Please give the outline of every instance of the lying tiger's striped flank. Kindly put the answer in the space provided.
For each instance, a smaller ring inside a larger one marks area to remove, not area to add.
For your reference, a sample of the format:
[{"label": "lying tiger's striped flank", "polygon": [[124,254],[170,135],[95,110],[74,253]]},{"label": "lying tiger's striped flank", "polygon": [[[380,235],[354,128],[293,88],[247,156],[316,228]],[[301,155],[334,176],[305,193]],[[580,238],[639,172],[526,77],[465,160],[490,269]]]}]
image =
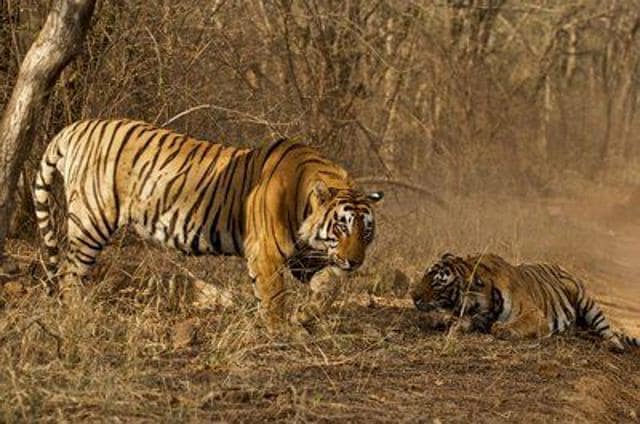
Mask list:
[{"label": "lying tiger's striped flank", "polygon": [[640,339],[612,330],[600,307],[586,291],[583,283],[570,273],[558,265],[544,263],[512,265],[499,256],[493,254],[479,255],[463,258],[448,254],[429,269],[412,294],[417,308],[427,311],[436,308],[444,308],[470,316],[474,328],[502,337],[540,337],[564,332],[575,327],[581,327],[591,330],[616,350],[622,350],[627,346],[640,347]]},{"label": "lying tiger's striped flank", "polygon": [[[303,264],[311,256],[316,263],[311,275],[327,267],[336,272],[357,267],[362,261],[365,247],[371,242],[373,231],[373,214],[369,204],[382,197],[377,193],[368,196],[356,190],[346,171],[303,144],[283,139],[255,149],[243,149],[200,140],[143,122],[124,120],[88,120],[75,123],[64,129],[52,140],[45,152],[36,178],[34,194],[37,220],[45,243],[49,277],[54,278],[57,273],[75,278],[85,276],[117,229],[130,224],[142,235],[188,254],[236,255],[247,257],[251,275],[256,278],[257,291],[265,308],[279,311],[280,307],[271,305],[283,292],[280,273],[283,266],[292,261]],[[69,249],[61,266],[49,207],[52,181],[56,170],[63,176],[68,212],[68,231]],[[314,233],[331,221],[347,216],[354,221],[339,235],[332,229],[319,240]],[[357,250],[357,256],[352,264],[343,256],[353,254]],[[350,243],[361,247],[350,252],[343,251]]]}]

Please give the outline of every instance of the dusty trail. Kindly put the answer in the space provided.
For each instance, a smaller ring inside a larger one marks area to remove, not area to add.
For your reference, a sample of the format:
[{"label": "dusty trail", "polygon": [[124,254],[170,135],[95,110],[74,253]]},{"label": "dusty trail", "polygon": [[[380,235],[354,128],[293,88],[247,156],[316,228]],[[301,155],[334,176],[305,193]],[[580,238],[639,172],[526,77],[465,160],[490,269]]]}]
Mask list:
[{"label": "dusty trail", "polygon": [[547,209],[551,215],[563,220],[573,227],[583,240],[578,246],[579,251],[575,253],[576,262],[589,272],[587,283],[614,322],[635,336],[640,336],[640,278],[640,214],[634,216],[634,207],[628,200],[605,192],[587,200],[578,201],[552,200],[546,202]]}]

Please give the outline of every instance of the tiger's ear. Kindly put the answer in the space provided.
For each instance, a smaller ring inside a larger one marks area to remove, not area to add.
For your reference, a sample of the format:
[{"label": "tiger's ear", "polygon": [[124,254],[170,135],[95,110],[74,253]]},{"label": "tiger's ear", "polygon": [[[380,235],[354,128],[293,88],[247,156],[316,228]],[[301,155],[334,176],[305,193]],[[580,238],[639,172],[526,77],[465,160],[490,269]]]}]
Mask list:
[{"label": "tiger's ear", "polygon": [[314,195],[320,204],[324,203],[330,200],[334,195],[331,190],[324,181],[318,180],[313,187],[312,191]]},{"label": "tiger's ear", "polygon": [[373,192],[366,193],[366,197],[368,201],[372,203],[376,203],[383,199],[384,195],[385,194],[381,191],[377,191]]}]

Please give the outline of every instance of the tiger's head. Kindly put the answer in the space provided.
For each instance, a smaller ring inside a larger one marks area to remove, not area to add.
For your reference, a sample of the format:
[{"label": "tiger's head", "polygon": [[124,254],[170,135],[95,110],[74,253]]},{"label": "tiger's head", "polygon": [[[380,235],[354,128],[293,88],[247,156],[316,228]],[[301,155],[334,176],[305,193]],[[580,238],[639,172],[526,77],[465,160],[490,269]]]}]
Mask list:
[{"label": "tiger's head", "polygon": [[473,324],[476,329],[487,332],[490,330],[492,323],[496,321],[502,312],[505,306],[505,300],[502,288],[508,285],[508,281],[511,277],[511,267],[504,267],[505,263],[503,259],[493,255],[495,257],[499,258],[500,262],[496,263],[489,258],[480,260],[473,273],[473,275],[464,294],[464,303],[465,313],[472,317]]},{"label": "tiger's head", "polygon": [[427,312],[436,309],[443,309],[454,310],[458,305],[471,268],[467,262],[462,258],[454,255],[450,253],[446,253],[434,264],[426,270],[422,278],[414,287],[411,294],[415,305],[417,309]]},{"label": "tiger's head", "polygon": [[375,231],[375,223],[372,205],[383,198],[383,192],[364,193],[351,189],[341,189],[330,187],[320,180],[315,185],[310,196],[311,212],[304,221],[299,232],[299,238],[314,250],[324,255],[329,263],[345,271],[354,271],[364,262],[366,249],[373,240]]}]

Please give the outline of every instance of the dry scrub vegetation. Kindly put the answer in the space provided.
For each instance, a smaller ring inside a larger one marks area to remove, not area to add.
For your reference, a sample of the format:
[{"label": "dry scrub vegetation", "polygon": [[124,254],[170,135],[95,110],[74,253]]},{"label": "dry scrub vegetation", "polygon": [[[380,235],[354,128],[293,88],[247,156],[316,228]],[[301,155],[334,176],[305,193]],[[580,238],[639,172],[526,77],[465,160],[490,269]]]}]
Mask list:
[{"label": "dry scrub vegetation", "polygon": [[[379,235],[363,268],[343,289],[335,308],[308,337],[273,341],[262,330],[243,261],[231,258],[189,258],[152,246],[125,233],[102,255],[82,301],[67,305],[44,295],[28,185],[24,183],[8,251],[21,264],[21,276],[0,279],[0,421],[335,421],[517,421],[637,422],[640,411],[640,368],[638,354],[612,355],[588,340],[571,336],[516,343],[499,342],[485,336],[451,337],[430,328],[406,298],[406,283],[395,270],[416,278],[427,264],[443,252],[495,251],[515,261],[556,260],[583,277],[618,325],[640,337],[640,309],[634,301],[640,294],[640,224],[636,216],[640,203],[636,105],[638,85],[640,6],[637,1],[553,0],[384,1],[100,1],[84,52],[64,71],[33,134],[37,143],[22,176],[29,183],[45,143],[62,127],[84,117],[133,117],[210,139],[251,146],[280,135],[305,139],[360,177],[388,178],[427,189],[447,202],[444,210],[425,193],[390,184],[378,215]],[[0,1],[0,106],[6,102],[17,67],[47,13],[46,2],[30,0]],[[208,296],[199,295],[198,279],[208,282]],[[305,297],[306,287],[290,282],[297,295]]]}]

